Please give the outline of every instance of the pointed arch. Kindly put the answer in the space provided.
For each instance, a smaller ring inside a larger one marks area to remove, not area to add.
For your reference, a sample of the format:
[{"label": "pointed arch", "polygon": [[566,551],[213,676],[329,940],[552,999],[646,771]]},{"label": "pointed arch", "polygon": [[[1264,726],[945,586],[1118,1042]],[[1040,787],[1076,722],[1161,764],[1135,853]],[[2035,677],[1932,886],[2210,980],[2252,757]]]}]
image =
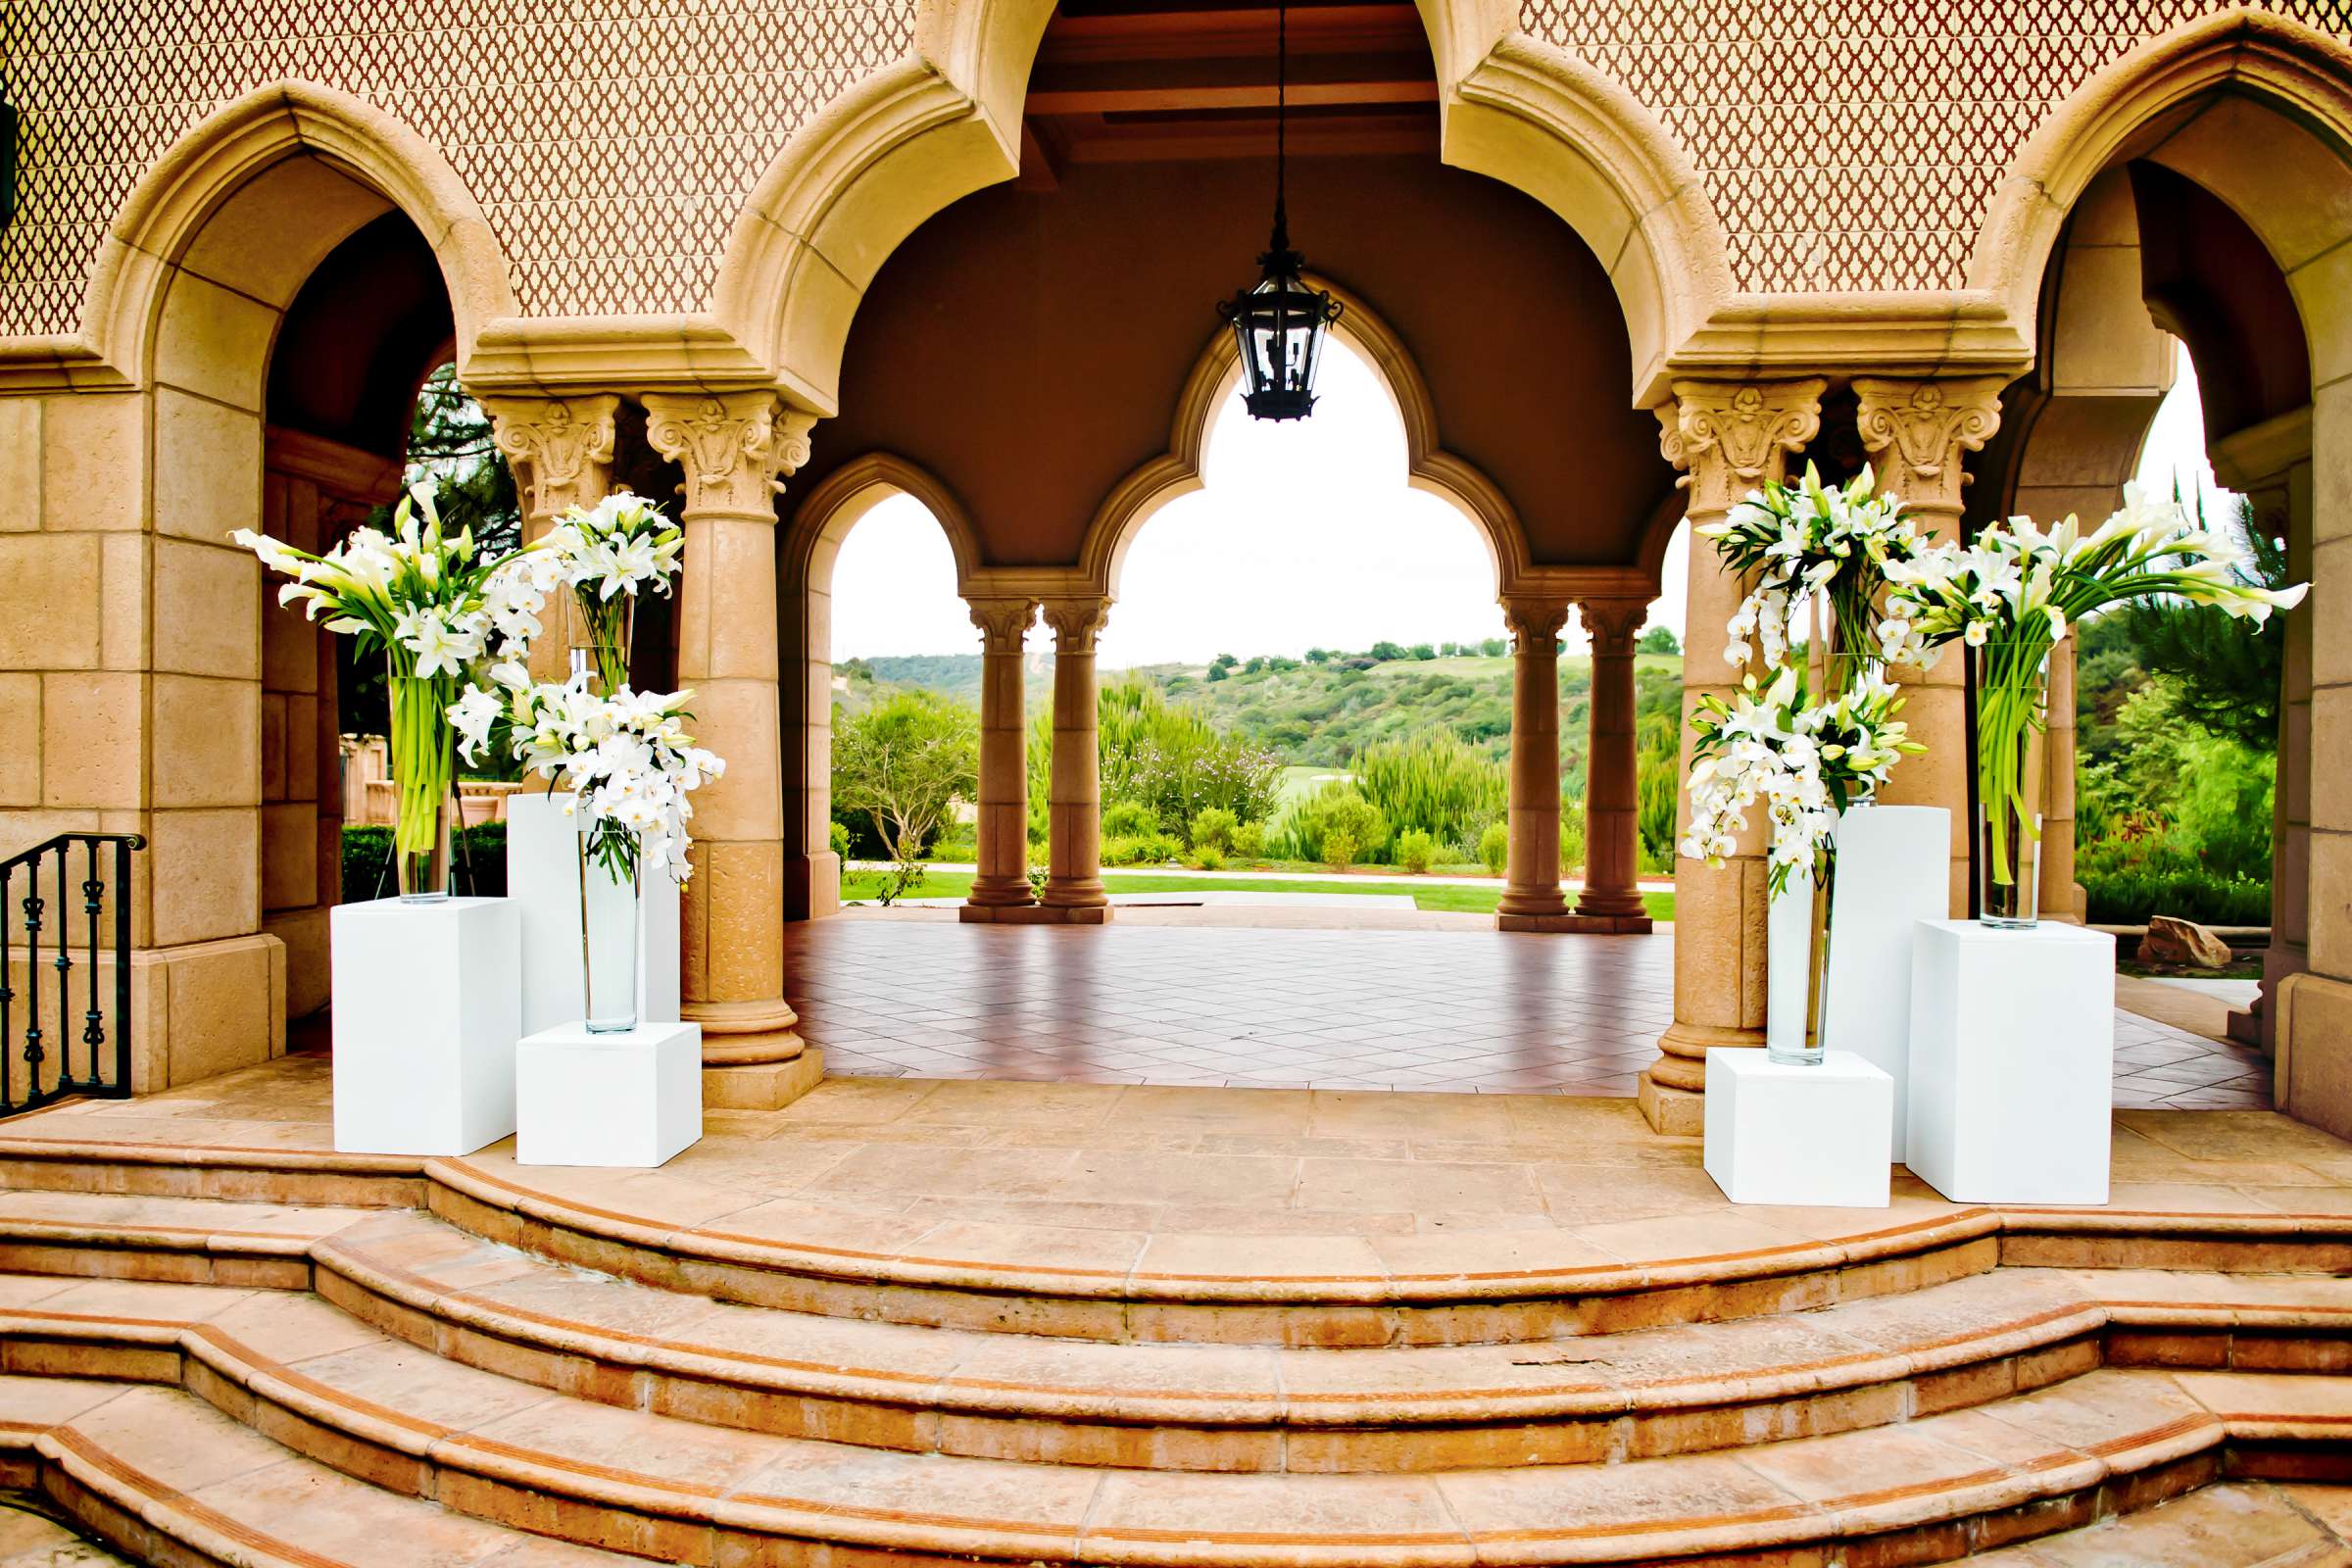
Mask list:
[{"label": "pointed arch", "polygon": [[[922,222],[959,198],[1016,174],[1026,78],[1054,8],[1051,0],[923,0],[916,21],[916,55],[864,79],[795,133],[755,187],[723,252],[710,314],[750,357],[773,368],[776,383],[819,415],[836,411],[843,350],[858,302],[888,255]],[[1629,329],[1637,400],[1661,371],[1666,355],[1731,292],[1724,234],[1688,157],[1632,94],[1574,57],[1518,33],[1515,8],[1494,0],[1418,0],[1439,72],[1442,155],[1446,163],[1502,180],[1543,202],[1578,232],[1606,268]]]},{"label": "pointed arch", "polygon": [[[288,82],[254,91],[214,113],[180,138],[142,177],[112,223],[86,291],[80,338],[51,345],[61,361],[79,360],[106,378],[141,385],[152,375],[157,328],[172,282],[183,270],[283,307],[320,258],[362,223],[398,209],[416,226],[435,254],[452,304],[461,366],[485,322],[516,313],[506,259],[470,193],[438,149],[383,112],[350,95],[310,83]],[[348,191],[301,172],[272,182],[270,173],[306,155],[338,175]]]}]

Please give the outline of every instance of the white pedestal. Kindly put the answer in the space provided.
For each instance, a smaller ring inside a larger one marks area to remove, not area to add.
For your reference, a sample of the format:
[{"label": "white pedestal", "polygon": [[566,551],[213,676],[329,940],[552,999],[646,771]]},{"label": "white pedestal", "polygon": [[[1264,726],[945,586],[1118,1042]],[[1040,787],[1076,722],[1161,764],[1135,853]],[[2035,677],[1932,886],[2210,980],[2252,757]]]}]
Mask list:
[{"label": "white pedestal", "polygon": [[514,1056],[519,1028],[518,912],[509,900],[466,898],[410,906],[393,899],[339,906],[331,911],[333,1126],[337,1152],[424,1155],[461,1155],[499,1141],[515,1131]]},{"label": "white pedestal", "polygon": [[[583,974],[577,816],[564,814],[569,795],[527,790],[509,797],[507,811],[508,894],[521,911],[522,984],[522,1030],[534,1034],[583,1016],[586,1010]],[[641,1023],[674,1022],[680,1017],[679,889],[666,870],[643,874],[639,913],[638,1014]]]},{"label": "white pedestal", "polygon": [[655,1167],[697,1142],[702,1134],[701,1026],[689,1023],[645,1024],[623,1033],[592,1034],[575,1021],[528,1036],[520,1042],[515,1054],[518,1163],[580,1166]]},{"label": "white pedestal", "polygon": [[1832,946],[1822,1043],[1832,1051],[1849,1051],[1888,1072],[1894,1084],[1892,1159],[1901,1164],[1906,1158],[1912,955],[1918,922],[1942,918],[1948,913],[1951,815],[1945,808],[1874,805],[1844,813],[1838,827],[1838,876],[1833,898]]},{"label": "white pedestal", "polygon": [[1818,1066],[1777,1064],[1754,1048],[1713,1049],[1707,1053],[1704,1116],[1704,1169],[1734,1202],[1884,1208],[1889,1203],[1892,1080],[1884,1070],[1850,1053],[1830,1052]]},{"label": "white pedestal", "polygon": [[1953,1201],[2099,1204],[2109,1200],[2114,1004],[2114,939],[2106,934],[2057,922],[2016,932],[1945,919],[1921,922],[1914,948],[1907,1164],[1913,1172]]}]

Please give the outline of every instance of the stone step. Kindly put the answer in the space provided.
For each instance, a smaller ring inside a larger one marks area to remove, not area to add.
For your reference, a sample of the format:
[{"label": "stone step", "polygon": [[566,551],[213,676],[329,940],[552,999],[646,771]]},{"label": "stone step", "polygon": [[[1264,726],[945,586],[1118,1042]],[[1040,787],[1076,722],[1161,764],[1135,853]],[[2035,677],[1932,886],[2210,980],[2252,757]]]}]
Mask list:
[{"label": "stone step", "polygon": [[[2042,1389],[1890,1426],[1620,1463],[1530,1464],[1409,1475],[1207,1474],[942,1456],[728,1429],[572,1396],[418,1350],[302,1295],[94,1281],[65,1286],[49,1302],[80,1319],[84,1340],[9,1341],[14,1372],[64,1371],[178,1385],[311,1460],[481,1519],[681,1563],[996,1560],[1048,1563],[1298,1565],[1648,1562],[1712,1552],[1725,1561],[1812,1561],[1833,1543],[1881,1542],[1884,1561],[1931,1562],[2144,1506],[2217,1479],[2226,1459],[2237,1474],[2335,1478],[2352,1425],[2352,1387],[2337,1378],[2101,1368]],[[33,1426],[45,1392],[44,1379],[0,1381],[0,1422]]]},{"label": "stone step", "polygon": [[2229,1483],[2208,1487],[2136,1513],[2104,1519],[2093,1525],[1979,1554],[1970,1560],[1986,1568],[2352,1568],[2352,1488],[2285,1484]]},{"label": "stone step", "polygon": [[301,1290],[311,1286],[310,1248],[315,1241],[370,1215],[368,1210],[215,1200],[171,1200],[115,1195],[0,1191],[0,1272],[51,1274]]},{"label": "stone step", "polygon": [[[431,1568],[493,1563],[502,1568],[637,1568],[641,1558],[540,1537],[378,1487],[286,1449],[192,1395],[172,1389],[84,1380],[0,1376],[0,1472],[15,1489],[40,1492],[55,1508],[137,1562],[227,1568]],[[76,1543],[56,1547],[51,1562],[93,1567],[121,1560]],[[14,1540],[0,1523],[0,1553]],[[64,1534],[43,1524],[43,1538]],[[40,1558],[8,1556],[12,1564]]]}]

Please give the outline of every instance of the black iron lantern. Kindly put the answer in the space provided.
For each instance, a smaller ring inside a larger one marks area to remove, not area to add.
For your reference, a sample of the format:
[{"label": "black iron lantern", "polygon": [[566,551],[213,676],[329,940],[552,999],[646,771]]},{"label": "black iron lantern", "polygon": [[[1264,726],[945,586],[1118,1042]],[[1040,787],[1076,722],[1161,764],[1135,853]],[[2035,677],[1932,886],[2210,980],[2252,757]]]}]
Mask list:
[{"label": "black iron lantern", "polygon": [[1285,121],[1287,90],[1287,6],[1278,6],[1277,187],[1272,232],[1268,250],[1257,258],[1262,277],[1217,308],[1235,333],[1245,379],[1245,404],[1253,418],[1281,420],[1306,417],[1313,409],[1315,377],[1327,329],[1344,309],[1328,292],[1311,289],[1302,281],[1303,257],[1289,244],[1284,197],[1286,154]]}]

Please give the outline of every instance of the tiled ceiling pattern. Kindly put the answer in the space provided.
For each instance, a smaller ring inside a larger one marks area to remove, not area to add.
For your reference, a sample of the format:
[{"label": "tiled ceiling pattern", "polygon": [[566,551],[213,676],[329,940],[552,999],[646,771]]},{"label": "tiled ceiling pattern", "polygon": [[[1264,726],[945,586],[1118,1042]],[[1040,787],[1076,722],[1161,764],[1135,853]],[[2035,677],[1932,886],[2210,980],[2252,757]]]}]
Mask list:
[{"label": "tiled ceiling pattern", "polygon": [[76,326],[88,271],[109,222],[141,173],[178,137],[215,109],[266,83],[293,78],[337,88],[377,106],[440,147],[503,242],[520,308],[535,316],[694,310],[706,304],[722,246],[742,200],[796,127],[852,83],[910,49],[911,0],[12,0],[0,5],[0,81],[21,119],[17,216],[0,237],[0,336],[69,331]]},{"label": "tiled ceiling pattern", "polygon": [[[1729,233],[1731,270],[1740,288],[1773,292],[1957,287],[1999,176],[2045,116],[2093,73],[2146,37],[2225,7],[2225,0],[1522,0],[1521,24],[1528,32],[1572,50],[1628,86],[1690,154]],[[2268,8],[2341,36],[2352,32],[2352,0],[2272,0]]]}]

